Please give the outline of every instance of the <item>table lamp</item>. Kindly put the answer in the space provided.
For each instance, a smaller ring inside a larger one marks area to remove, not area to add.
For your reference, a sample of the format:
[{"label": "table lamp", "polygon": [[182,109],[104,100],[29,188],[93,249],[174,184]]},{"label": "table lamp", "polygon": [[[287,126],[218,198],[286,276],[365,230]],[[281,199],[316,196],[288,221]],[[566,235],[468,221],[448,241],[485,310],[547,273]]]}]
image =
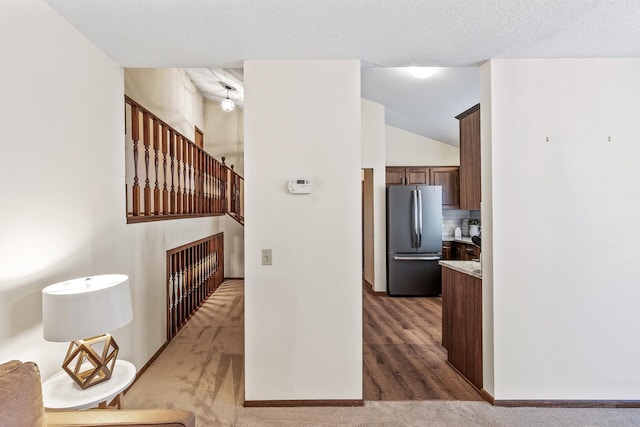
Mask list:
[{"label": "table lamp", "polygon": [[62,367],[80,387],[84,389],[107,380],[111,377],[119,348],[112,336],[108,333],[132,322],[133,314],[128,276],[120,274],[110,274],[73,279],[48,286],[42,290],[43,313],[43,334],[46,341],[61,342],[71,341]]}]

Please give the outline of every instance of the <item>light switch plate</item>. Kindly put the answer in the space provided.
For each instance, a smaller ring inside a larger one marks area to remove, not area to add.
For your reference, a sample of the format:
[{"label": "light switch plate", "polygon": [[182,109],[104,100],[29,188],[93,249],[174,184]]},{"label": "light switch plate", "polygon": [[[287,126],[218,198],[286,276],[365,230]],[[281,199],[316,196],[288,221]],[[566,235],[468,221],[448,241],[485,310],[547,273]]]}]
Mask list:
[{"label": "light switch plate", "polygon": [[272,265],[272,250],[270,249],[262,249],[262,265]]}]

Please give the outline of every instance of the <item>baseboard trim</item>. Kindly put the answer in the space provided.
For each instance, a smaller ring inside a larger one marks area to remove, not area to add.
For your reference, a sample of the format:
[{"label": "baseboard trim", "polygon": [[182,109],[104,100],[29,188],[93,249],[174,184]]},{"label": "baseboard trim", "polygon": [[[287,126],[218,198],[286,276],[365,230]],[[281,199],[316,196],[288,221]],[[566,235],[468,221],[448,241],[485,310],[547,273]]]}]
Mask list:
[{"label": "baseboard trim", "polygon": [[126,394],[129,390],[145,372],[151,365],[155,361],[168,345],[170,341],[166,341],[154,354],[145,364],[140,370],[136,372],[136,375],[133,382],[124,390],[123,394]]},{"label": "baseboard trim", "polygon": [[353,407],[364,406],[364,399],[358,400],[246,400],[242,403],[244,407]]},{"label": "baseboard trim", "polygon": [[501,407],[537,407],[560,408],[640,408],[640,401],[636,400],[627,401],[623,400],[617,401],[619,400],[494,400],[493,405]]},{"label": "baseboard trim", "polygon": [[[482,391],[484,391],[484,388],[480,389],[468,378],[463,374],[447,359],[445,363],[449,366],[463,379],[480,395],[480,397],[486,400],[483,395]],[[490,396],[488,393],[486,394]]]},{"label": "baseboard trim", "polygon": [[495,405],[495,401],[493,396],[487,392],[483,387],[480,391],[480,394],[483,399],[489,403],[493,405]]},{"label": "baseboard trim", "polygon": [[223,282],[229,280],[244,280],[244,277],[225,277],[223,280]]},{"label": "baseboard trim", "polygon": [[368,286],[368,290],[371,294],[381,296],[386,296],[388,292],[384,291],[375,291],[373,285],[365,279],[363,277],[363,283],[367,285]]}]

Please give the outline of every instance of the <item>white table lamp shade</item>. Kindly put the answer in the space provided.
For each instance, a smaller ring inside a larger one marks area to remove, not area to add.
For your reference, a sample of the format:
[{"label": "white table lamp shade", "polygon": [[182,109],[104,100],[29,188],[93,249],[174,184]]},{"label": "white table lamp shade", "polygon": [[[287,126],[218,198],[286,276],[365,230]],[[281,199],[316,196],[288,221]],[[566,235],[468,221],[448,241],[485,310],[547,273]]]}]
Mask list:
[{"label": "white table lamp shade", "polygon": [[79,278],[57,283],[46,287],[42,292],[43,314],[43,334],[46,341],[65,342],[88,338],[111,332],[130,323],[133,317],[130,288],[128,276],[120,274],[111,274]]}]

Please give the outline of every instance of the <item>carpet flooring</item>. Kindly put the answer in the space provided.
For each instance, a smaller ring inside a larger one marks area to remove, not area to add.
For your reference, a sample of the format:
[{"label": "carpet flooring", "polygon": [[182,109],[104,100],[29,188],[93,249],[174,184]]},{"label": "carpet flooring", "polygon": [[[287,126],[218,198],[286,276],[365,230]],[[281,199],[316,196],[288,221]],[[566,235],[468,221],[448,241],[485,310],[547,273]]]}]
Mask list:
[{"label": "carpet flooring", "polygon": [[242,406],[244,393],[243,331],[244,317],[243,281],[234,280],[226,282],[212,295],[124,396],[123,404],[124,408],[180,408],[194,411],[199,427],[221,426],[489,426],[640,426],[640,409],[562,409],[540,408],[502,408],[478,401],[445,401],[439,400],[403,402],[366,401],[363,407],[246,408]]}]

